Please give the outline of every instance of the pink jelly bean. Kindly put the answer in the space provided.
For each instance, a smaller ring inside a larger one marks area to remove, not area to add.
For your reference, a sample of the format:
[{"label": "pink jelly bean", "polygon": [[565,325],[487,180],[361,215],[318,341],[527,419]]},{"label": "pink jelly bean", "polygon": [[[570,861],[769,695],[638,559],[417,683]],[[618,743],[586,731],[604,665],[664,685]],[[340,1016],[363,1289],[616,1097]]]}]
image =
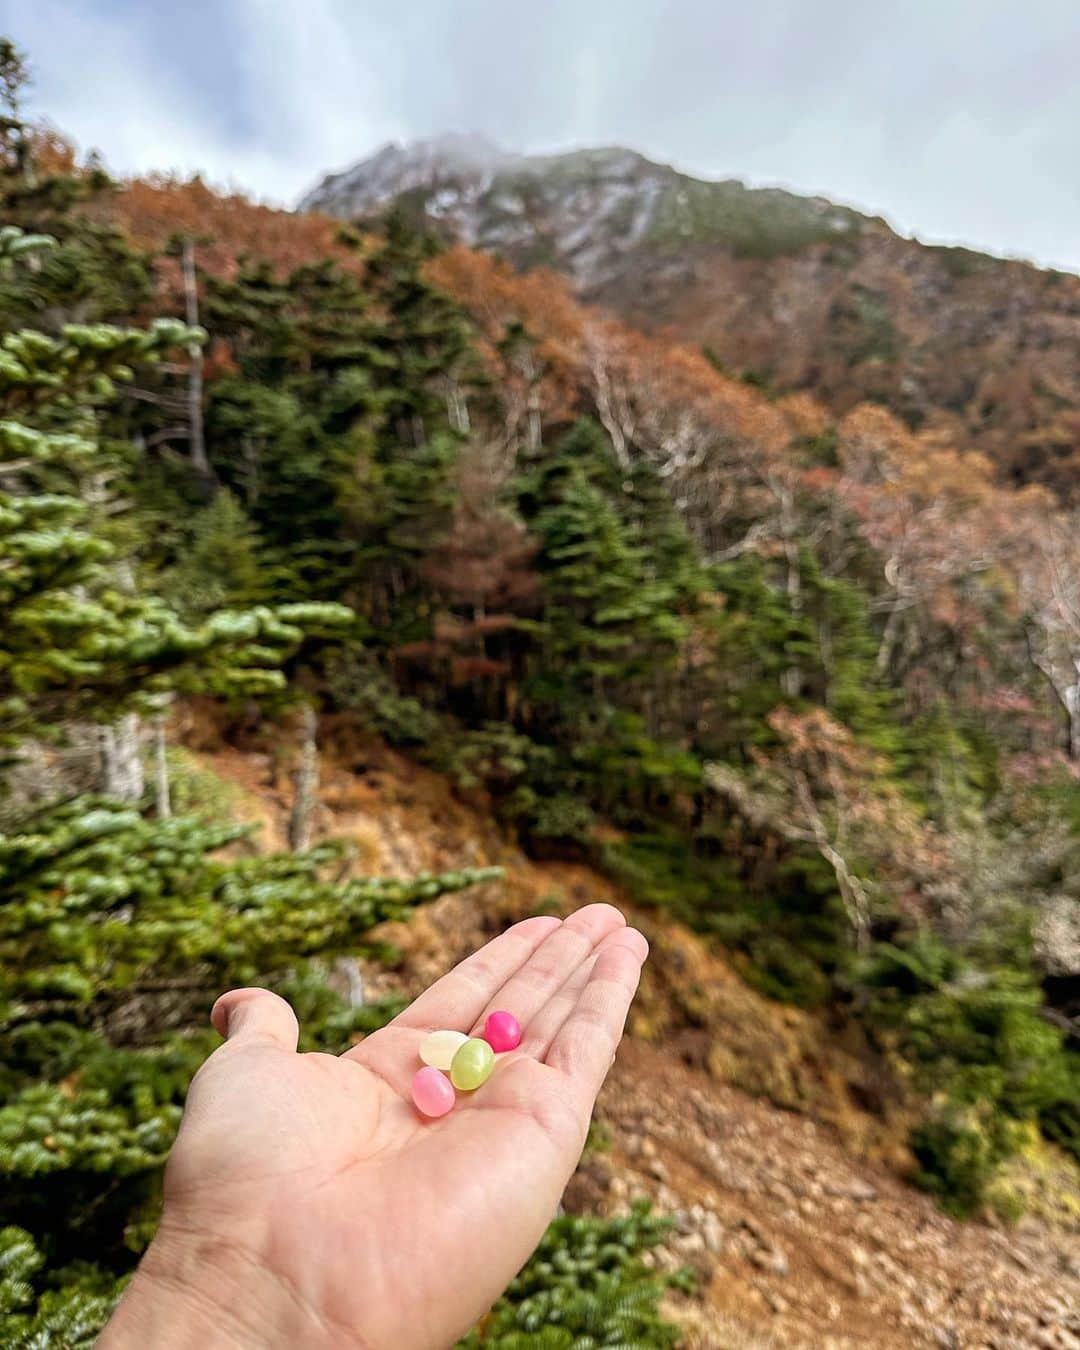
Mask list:
[{"label": "pink jelly bean", "polygon": [[446,1114],[453,1108],[456,1098],[455,1091],[449,1079],[440,1070],[426,1065],[416,1073],[412,1081],[411,1090],[412,1099],[417,1109],[424,1115],[431,1118],[437,1118]]},{"label": "pink jelly bean", "polygon": [[522,1038],[522,1029],[517,1019],[509,1011],[493,1011],[486,1020],[483,1037],[496,1053],[500,1053],[514,1050],[520,1045]]}]

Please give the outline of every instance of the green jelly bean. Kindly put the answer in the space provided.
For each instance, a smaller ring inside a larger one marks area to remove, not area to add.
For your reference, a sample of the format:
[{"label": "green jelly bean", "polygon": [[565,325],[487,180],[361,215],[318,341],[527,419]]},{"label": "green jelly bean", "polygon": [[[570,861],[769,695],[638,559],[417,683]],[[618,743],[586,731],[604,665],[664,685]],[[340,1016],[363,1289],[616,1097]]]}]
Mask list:
[{"label": "green jelly bean", "polygon": [[454,1055],[450,1069],[450,1077],[455,1088],[462,1091],[471,1091],[480,1087],[490,1076],[494,1066],[495,1054],[488,1042],[479,1038],[470,1038],[464,1042]]}]

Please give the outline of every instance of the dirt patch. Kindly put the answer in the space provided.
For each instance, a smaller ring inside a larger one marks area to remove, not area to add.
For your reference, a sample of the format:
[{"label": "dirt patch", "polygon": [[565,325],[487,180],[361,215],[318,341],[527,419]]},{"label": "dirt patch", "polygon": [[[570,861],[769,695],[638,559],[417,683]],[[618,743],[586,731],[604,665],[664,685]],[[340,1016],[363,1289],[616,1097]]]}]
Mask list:
[{"label": "dirt patch", "polygon": [[734,1331],[780,1346],[835,1347],[1074,1347],[1080,1344],[1080,1236],[1029,1219],[1010,1231],[951,1220],[887,1169],[850,1156],[830,1128],[781,1110],[675,1062],[666,1050],[627,1039],[598,1106],[612,1141],[610,1152],[587,1162],[598,1190],[597,1169],[607,1169],[607,1194],[598,1208],[615,1211],[643,1194],[676,1220],[676,1231],[656,1257],[663,1266],[691,1265],[698,1273],[703,1298],[685,1310],[688,1333],[701,1347],[740,1345]]}]

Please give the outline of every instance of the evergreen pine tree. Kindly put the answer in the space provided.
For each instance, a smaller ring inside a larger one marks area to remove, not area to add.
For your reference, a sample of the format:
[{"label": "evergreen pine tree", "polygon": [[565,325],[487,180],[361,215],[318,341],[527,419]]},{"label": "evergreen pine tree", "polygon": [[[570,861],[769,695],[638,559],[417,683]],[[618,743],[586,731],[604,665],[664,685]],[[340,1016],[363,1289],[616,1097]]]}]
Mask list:
[{"label": "evergreen pine tree", "polygon": [[402,211],[392,211],[385,222],[383,239],[367,262],[367,280],[383,321],[372,336],[387,394],[387,413],[398,440],[416,445],[424,442],[446,418],[445,377],[454,374],[469,357],[467,323],[458,307],[425,278],[424,266],[437,250],[431,238],[412,229]]},{"label": "evergreen pine tree", "polygon": [[371,452],[371,421],[376,407],[364,359],[367,301],[353,278],[332,265],[301,269],[279,282],[267,264],[250,263],[233,280],[208,280],[205,312],[215,340],[222,342],[236,371],[211,383],[207,421],[210,459],[221,480],[240,498],[266,546],[268,563],[281,569],[281,580],[294,594],[320,598],[355,598],[359,578],[357,525],[363,523]]},{"label": "evergreen pine tree", "polygon": [[[651,539],[645,517],[648,507],[623,490],[609,445],[597,425],[584,422],[564,439],[553,455],[541,454],[519,484],[519,502],[524,520],[540,542],[538,560],[547,599],[544,622],[545,672],[539,679],[555,679],[577,694],[602,692],[608,682],[617,678],[623,688],[670,658],[687,628],[679,612],[688,596],[666,550],[678,547],[675,526]],[[687,562],[689,550],[679,554],[679,568]]]},{"label": "evergreen pine tree", "polygon": [[[0,1338],[5,1344],[84,1343],[99,1328],[123,1276],[153,1232],[163,1164],[177,1123],[186,1083],[213,1040],[209,1033],[179,1034],[187,1024],[199,1025],[214,991],[298,966],[325,950],[356,949],[371,926],[481,874],[459,873],[407,883],[358,879],[335,885],[329,873],[341,874],[340,850],[328,845],[305,854],[223,861],[213,855],[243,831],[181,818],[148,822],[132,804],[82,797],[40,809],[7,803],[13,826],[0,837],[0,1241]],[[72,719],[110,721],[186,688],[247,695],[273,692],[284,683],[278,665],[311,633],[336,631],[352,617],[338,605],[296,604],[205,613],[188,624],[159,596],[142,596],[123,580],[134,570],[104,528],[101,484],[115,505],[119,467],[114,448],[98,439],[102,408],[131,370],[199,337],[176,322],[161,322],[148,331],[67,325],[57,337],[31,332],[8,333],[0,351],[0,667],[0,744],[16,754],[29,737],[56,737]],[[347,1036],[352,1027],[340,1004],[324,995],[307,1035]],[[7,267],[15,266],[23,240],[10,230],[0,238]],[[59,1294],[40,1294],[41,1260]]]}]

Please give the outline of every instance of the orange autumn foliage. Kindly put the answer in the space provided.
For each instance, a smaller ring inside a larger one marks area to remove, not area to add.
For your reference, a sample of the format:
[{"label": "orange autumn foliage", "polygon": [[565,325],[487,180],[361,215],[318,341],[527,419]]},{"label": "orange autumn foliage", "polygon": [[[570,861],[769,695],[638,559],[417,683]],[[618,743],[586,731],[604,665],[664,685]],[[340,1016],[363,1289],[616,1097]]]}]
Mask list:
[{"label": "orange autumn foliage", "polygon": [[[344,242],[341,223],[321,214],[296,214],[251,201],[240,193],[220,193],[197,176],[186,180],[165,174],[127,180],[104,209],[137,247],[161,254],[178,235],[196,240],[198,265],[204,273],[221,278],[234,277],[245,255],[269,261],[282,277],[298,266],[333,259],[348,270],[363,273],[362,252]],[[173,258],[159,257],[158,265],[162,288],[175,304],[182,295],[179,266]]]}]

